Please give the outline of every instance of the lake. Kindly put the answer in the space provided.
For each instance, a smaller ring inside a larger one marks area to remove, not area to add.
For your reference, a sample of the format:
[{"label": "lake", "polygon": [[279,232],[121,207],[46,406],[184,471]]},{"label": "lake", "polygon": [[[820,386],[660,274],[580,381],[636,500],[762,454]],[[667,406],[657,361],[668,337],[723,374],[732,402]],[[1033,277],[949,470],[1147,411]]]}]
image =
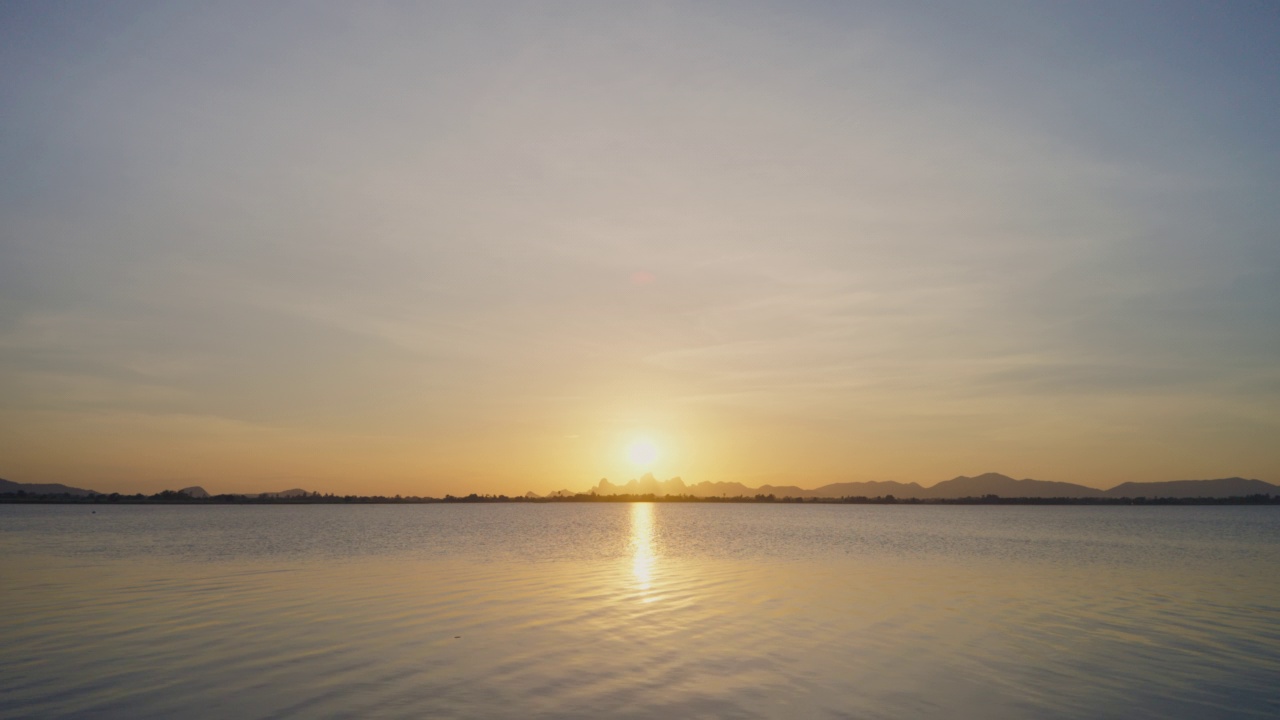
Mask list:
[{"label": "lake", "polygon": [[0,717],[9,718],[602,718],[1280,718],[1280,507],[1044,507],[550,503],[546,504],[311,506],[0,505]]}]

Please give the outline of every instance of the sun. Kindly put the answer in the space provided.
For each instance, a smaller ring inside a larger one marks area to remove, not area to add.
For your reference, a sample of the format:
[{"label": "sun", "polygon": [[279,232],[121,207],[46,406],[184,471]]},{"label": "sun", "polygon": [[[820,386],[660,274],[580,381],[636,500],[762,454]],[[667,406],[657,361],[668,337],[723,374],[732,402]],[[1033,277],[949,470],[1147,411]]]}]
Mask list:
[{"label": "sun", "polygon": [[632,442],[627,449],[627,454],[632,464],[641,469],[649,469],[657,459],[659,455],[658,449],[652,442],[647,439],[639,439]]}]

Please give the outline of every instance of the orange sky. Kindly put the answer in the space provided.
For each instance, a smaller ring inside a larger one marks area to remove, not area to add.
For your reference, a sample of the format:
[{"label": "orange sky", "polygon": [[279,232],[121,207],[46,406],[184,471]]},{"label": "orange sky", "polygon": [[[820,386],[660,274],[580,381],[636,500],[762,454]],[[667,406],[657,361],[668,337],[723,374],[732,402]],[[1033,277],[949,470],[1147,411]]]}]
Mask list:
[{"label": "orange sky", "polygon": [[[132,493],[199,484],[216,493],[302,488],[346,494],[541,493],[641,475],[805,486],[852,480],[936,481],[985,471],[1091,485],[1239,475],[1280,483],[1280,221],[1275,43],[1244,8],[1199,14],[1118,8],[1104,21],[1073,5],[919,12],[898,6],[754,6],[723,12],[711,6],[530,8],[388,7],[358,4],[307,8],[5,8],[0,65],[0,363],[0,477]],[[629,461],[626,448],[643,436],[659,451],[650,468]]]}]

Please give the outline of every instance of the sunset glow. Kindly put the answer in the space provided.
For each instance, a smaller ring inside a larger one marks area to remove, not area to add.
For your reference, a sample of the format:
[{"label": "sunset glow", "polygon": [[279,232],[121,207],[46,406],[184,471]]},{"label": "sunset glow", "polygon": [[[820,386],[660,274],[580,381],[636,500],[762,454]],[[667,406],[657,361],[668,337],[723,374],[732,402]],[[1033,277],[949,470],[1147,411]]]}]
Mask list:
[{"label": "sunset glow", "polygon": [[1123,482],[1236,476],[1280,482],[1280,243],[1276,13],[1268,5],[941,4],[932,10],[899,3],[660,4],[311,3],[299,8],[220,3],[82,6],[4,3],[0,106],[5,108],[0,175],[0,478],[134,494],[201,484],[214,493],[293,488],[341,494],[539,494],[642,476],[809,487],[840,481],[934,482],[985,471],[1106,488]]},{"label": "sunset glow", "polygon": [[650,441],[646,439],[641,439],[633,442],[627,449],[627,455],[632,465],[641,470],[650,470],[659,457],[659,452],[657,447]]},{"label": "sunset glow", "polygon": [[4,717],[205,720],[295,717],[482,718],[1065,720],[1275,718],[1280,674],[1280,130],[1280,0],[1105,2],[1058,0],[530,2],[401,1],[213,2],[0,1],[0,683]]}]

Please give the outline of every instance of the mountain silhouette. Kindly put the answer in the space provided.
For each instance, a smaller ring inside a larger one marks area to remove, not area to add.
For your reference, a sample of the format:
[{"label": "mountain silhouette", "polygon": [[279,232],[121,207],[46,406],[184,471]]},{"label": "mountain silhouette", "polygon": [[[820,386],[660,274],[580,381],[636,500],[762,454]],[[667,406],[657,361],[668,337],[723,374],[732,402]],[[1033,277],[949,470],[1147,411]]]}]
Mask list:
[{"label": "mountain silhouette", "polygon": [[988,495],[997,495],[1003,497],[1024,497],[1033,498],[1070,497],[1074,498],[1103,496],[1103,491],[1078,484],[1028,479],[1017,480],[998,473],[987,473],[973,477],[962,476],[938,483],[927,489],[924,497],[937,498],[978,497]]},{"label": "mountain silhouette", "polygon": [[1144,483],[1127,482],[1105,491],[1104,497],[1157,497],[1186,498],[1243,496],[1261,494],[1274,494],[1280,487],[1260,480],[1232,477],[1228,478],[1207,480],[1188,480]]},{"label": "mountain silhouette", "polygon": [[[603,478],[588,492],[599,495],[689,495],[697,497],[730,497],[764,495],[805,498],[879,497],[891,495],[900,499],[953,499],[994,495],[1007,498],[1084,498],[1163,497],[1173,498],[1232,497],[1262,494],[1280,494],[1280,486],[1254,479],[1232,478],[1139,483],[1127,482],[1106,491],[1074,483],[1013,478],[999,473],[990,472],[974,476],[960,476],[926,487],[914,482],[878,481],[834,483],[811,489],[789,486],[764,485],[754,488],[735,482],[702,482],[690,485],[678,477],[660,481],[649,473],[620,485]],[[564,495],[568,491],[560,491],[552,495]]]},{"label": "mountain silhouette", "polygon": [[75,496],[84,496],[100,494],[93,490],[78,488],[56,483],[45,484],[27,483],[21,483],[0,479],[0,493],[16,493],[20,491],[35,495],[54,494],[69,494]]},{"label": "mountain silhouette", "polygon": [[295,488],[278,492],[268,492],[260,493],[255,497],[268,498],[291,498],[304,497],[311,494],[309,491],[299,488]]}]

